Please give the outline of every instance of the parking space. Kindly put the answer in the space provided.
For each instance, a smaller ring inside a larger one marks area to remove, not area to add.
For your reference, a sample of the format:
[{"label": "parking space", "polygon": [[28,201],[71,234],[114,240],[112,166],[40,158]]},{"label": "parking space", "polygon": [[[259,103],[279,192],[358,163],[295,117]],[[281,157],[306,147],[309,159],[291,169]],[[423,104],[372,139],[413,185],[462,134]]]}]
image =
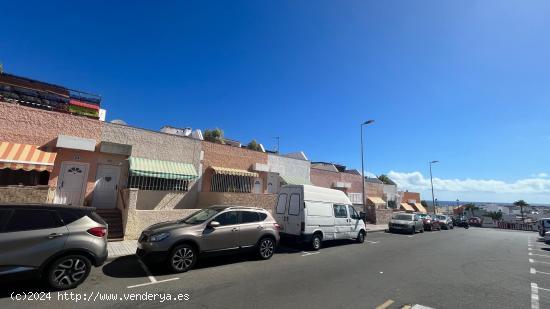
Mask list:
[{"label": "parking space", "polygon": [[531,278],[531,309],[546,308],[550,308],[550,246],[545,244],[544,239],[536,235],[534,235],[528,239],[527,248],[527,258],[530,264],[529,271]]}]

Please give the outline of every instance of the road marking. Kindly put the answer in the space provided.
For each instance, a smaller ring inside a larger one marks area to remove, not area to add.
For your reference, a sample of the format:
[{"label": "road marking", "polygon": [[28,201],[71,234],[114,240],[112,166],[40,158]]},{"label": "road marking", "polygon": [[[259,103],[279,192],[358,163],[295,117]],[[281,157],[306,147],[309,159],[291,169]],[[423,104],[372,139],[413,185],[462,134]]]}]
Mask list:
[{"label": "road marking", "polygon": [[321,252],[316,251],[318,252],[309,252],[303,251],[301,252],[305,254],[300,255],[303,257],[306,256],[319,254]]},{"label": "road marking", "polygon": [[406,236],[410,238],[414,237],[414,235],[408,235],[410,236]]},{"label": "road marking", "polygon": [[416,304],[416,305],[413,306],[412,309],[433,309],[433,308],[421,305]]},{"label": "road marking", "polygon": [[406,305],[401,308],[402,309],[409,309],[413,308],[409,305]]},{"label": "road marking", "polygon": [[387,308],[394,303],[394,301],[390,299],[389,299],[382,304],[376,307],[375,309],[383,309]]},{"label": "road marking", "polygon": [[539,273],[541,274],[550,275],[550,273],[546,272],[538,271],[536,269],[532,268],[531,267],[530,272],[531,274],[535,274]]},{"label": "road marking", "polygon": [[550,291],[550,289],[549,289],[538,287],[539,290]]},{"label": "road marking", "polygon": [[535,261],[534,259],[529,259],[530,264],[531,263],[536,263],[534,262],[538,263],[545,264],[550,264],[550,262]]},{"label": "road marking", "polygon": [[139,263],[146,274],[147,275],[150,282],[134,285],[126,287],[128,288],[132,288],[144,286],[161,283],[177,280],[179,279],[179,277],[167,279],[165,280],[157,280],[142,261],[141,259],[138,259],[138,263]]},{"label": "road marking", "polygon": [[175,278],[172,278],[164,280],[162,280],[151,282],[129,286],[126,288],[133,288],[138,287],[151,285],[156,284],[172,281],[181,279],[178,277]]},{"label": "road marking", "polygon": [[366,240],[367,244],[368,243],[376,244],[380,242],[378,241],[374,241]]},{"label": "road marking", "polygon": [[539,300],[538,291],[538,287],[536,283],[531,283],[531,308],[534,309],[539,309]]},{"label": "road marking", "polygon": [[550,255],[536,254],[529,252],[528,255],[531,256],[539,256],[546,257],[550,257]]},{"label": "road marking", "polygon": [[530,268],[530,273],[532,274],[536,274],[536,270],[534,268]]}]

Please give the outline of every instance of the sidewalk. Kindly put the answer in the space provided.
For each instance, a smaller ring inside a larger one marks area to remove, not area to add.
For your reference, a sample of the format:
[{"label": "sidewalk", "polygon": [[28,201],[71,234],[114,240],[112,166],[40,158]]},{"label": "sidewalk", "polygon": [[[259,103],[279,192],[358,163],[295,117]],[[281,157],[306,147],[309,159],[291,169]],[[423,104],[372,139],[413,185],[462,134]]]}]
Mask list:
[{"label": "sidewalk", "polygon": [[108,259],[112,259],[124,256],[131,255],[135,254],[137,247],[137,240],[127,240],[125,241],[108,242],[107,248],[108,250]]},{"label": "sidewalk", "polygon": [[366,224],[366,227],[367,233],[379,232],[383,232],[387,229],[388,225],[386,224]]}]

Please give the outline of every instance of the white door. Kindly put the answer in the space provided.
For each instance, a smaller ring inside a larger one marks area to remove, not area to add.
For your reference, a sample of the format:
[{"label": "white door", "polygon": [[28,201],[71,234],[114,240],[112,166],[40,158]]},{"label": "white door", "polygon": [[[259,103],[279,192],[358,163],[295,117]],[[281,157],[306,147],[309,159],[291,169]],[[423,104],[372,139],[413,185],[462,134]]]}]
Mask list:
[{"label": "white door", "polygon": [[257,178],[254,180],[254,184],[253,193],[257,194],[261,194],[263,190],[263,183],[261,178]]},{"label": "white door", "polygon": [[72,162],[62,162],[60,173],[58,180],[54,203],[81,206],[83,203],[84,195],[87,181],[86,181],[88,173],[88,164]]},{"label": "white door", "polygon": [[92,203],[93,206],[99,208],[116,208],[116,202],[118,190],[118,186],[120,174],[120,167],[111,165],[98,165]]},{"label": "white door", "polygon": [[350,205],[348,205],[348,211],[350,222],[350,235],[348,235],[352,238],[356,238],[363,225],[362,226],[363,223],[359,215],[354,207]]},{"label": "white door", "polygon": [[297,235],[301,235],[301,228],[304,216],[303,207],[303,201],[302,197],[301,190],[298,186],[297,188],[292,188],[289,193],[290,193],[289,197],[288,208],[286,218],[285,232],[289,234]]},{"label": "white door", "polygon": [[334,216],[335,239],[344,239],[349,238],[350,232],[350,220],[348,216],[348,213],[346,205],[340,204],[333,204]]}]

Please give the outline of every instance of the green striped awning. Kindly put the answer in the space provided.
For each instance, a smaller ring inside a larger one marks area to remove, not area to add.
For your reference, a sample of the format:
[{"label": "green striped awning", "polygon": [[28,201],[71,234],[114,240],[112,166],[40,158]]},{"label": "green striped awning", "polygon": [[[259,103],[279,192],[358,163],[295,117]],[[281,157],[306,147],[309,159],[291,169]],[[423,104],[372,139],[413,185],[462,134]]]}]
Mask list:
[{"label": "green striped awning", "polygon": [[280,175],[280,176],[286,184],[291,185],[311,185],[311,183],[308,179],[296,177],[286,176]]},{"label": "green striped awning", "polygon": [[130,175],[135,176],[142,176],[169,179],[190,180],[198,177],[196,170],[192,164],[176,162],[149,159],[134,157],[129,157],[130,167]]}]

